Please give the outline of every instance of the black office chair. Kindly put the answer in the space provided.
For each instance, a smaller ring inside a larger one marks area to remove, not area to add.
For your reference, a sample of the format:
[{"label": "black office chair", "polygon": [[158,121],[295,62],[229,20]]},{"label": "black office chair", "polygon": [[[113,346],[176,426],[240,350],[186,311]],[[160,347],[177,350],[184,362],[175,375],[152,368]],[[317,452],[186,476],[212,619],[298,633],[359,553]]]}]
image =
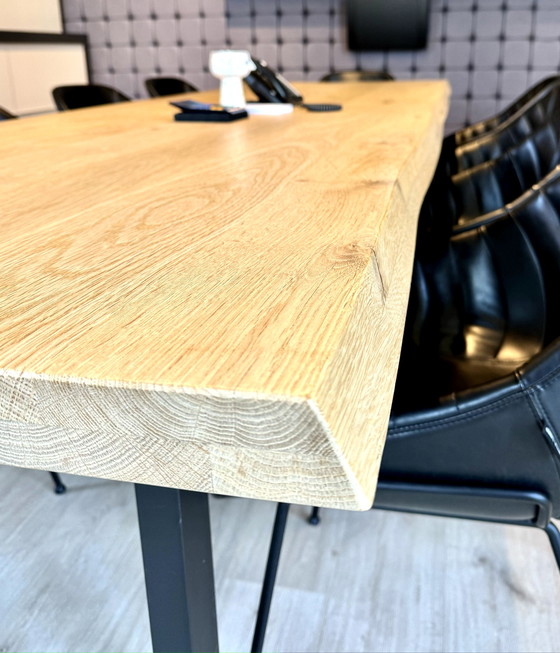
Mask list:
[{"label": "black office chair", "polygon": [[4,110],[1,106],[0,109],[0,120],[8,120],[17,118],[18,117],[14,115],[5,109]]},{"label": "black office chair", "polygon": [[145,79],[145,86],[150,97],[158,97],[186,93],[199,91],[196,87],[188,82],[178,78],[170,77],[161,77],[157,78]]},{"label": "black office chair", "polygon": [[394,76],[383,70],[348,70],[344,71],[334,71],[323,76],[319,81],[324,82],[345,82],[368,81],[394,81]]},{"label": "black office chair", "polygon": [[[560,570],[560,533],[550,518],[560,517],[560,303],[557,298],[560,276],[560,168],[556,169],[537,185],[507,207],[452,228],[448,238],[419,238],[401,359],[387,439],[382,460],[374,508],[447,516],[537,527],[545,530]],[[288,509],[286,504],[278,506],[252,651],[261,651]],[[319,523],[318,508],[313,508],[310,523]]]},{"label": "black office chair", "polygon": [[132,100],[128,96],[114,88],[107,86],[95,84],[88,84],[86,85],[80,85],[60,86],[53,89],[52,93],[56,106],[59,111],[72,110],[81,108],[127,101]]}]

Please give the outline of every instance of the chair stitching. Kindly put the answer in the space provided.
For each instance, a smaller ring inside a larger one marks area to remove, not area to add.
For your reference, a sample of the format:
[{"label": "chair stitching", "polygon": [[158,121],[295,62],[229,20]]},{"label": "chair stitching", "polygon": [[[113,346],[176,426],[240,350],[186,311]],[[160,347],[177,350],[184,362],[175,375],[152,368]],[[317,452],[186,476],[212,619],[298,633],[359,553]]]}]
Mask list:
[{"label": "chair stitching", "polygon": [[482,415],[494,412],[500,408],[509,404],[518,399],[519,394],[523,394],[521,390],[517,389],[511,397],[496,401],[487,407],[475,409],[467,414],[433,419],[419,424],[407,426],[406,425],[398,426],[389,429],[388,438],[393,435],[402,436],[404,432],[424,430],[427,427],[432,425],[436,426],[444,426],[455,423],[468,422]]},{"label": "chair stitching", "polygon": [[[487,407],[476,409],[465,415],[459,415],[433,419],[419,424],[406,426],[406,425],[389,428],[387,437],[402,437],[408,433],[417,431],[424,430],[428,427],[442,427],[456,423],[464,423],[493,412],[517,400],[520,394],[524,399],[538,421],[541,417],[535,413],[535,408],[527,395],[534,390],[536,386],[546,387],[557,381],[558,369],[556,368],[539,381],[536,381],[528,385],[520,384],[520,386],[510,397],[498,400]],[[542,406],[540,400],[538,405]],[[543,407],[543,412],[547,415]]]}]

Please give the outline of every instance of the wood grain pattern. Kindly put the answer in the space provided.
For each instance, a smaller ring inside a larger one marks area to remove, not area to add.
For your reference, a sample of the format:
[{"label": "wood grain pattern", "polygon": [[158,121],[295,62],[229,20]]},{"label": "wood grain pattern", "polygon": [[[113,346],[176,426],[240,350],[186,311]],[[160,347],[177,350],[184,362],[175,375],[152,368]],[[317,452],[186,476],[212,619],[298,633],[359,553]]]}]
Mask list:
[{"label": "wood grain pattern", "polygon": [[0,224],[4,236],[0,248],[0,463],[260,498],[359,509],[371,506],[396,370],[413,254],[416,215],[437,159],[449,93],[445,81],[302,86],[306,99],[343,102],[343,112],[316,115],[299,110],[285,117],[255,117],[229,125],[174,123],[167,98],[88,109],[3,125],[0,162],[5,198]]}]

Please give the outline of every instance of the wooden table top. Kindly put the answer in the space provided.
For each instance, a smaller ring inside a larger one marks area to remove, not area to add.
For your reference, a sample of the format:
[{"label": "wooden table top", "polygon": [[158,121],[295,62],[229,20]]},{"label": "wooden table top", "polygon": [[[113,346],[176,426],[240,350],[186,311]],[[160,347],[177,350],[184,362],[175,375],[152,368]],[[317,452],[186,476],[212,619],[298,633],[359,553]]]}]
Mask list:
[{"label": "wooden table top", "polygon": [[418,209],[437,162],[449,91],[445,81],[299,85],[307,101],[343,103],[341,112],[314,113],[298,108],[287,116],[255,116],[231,124],[174,122],[168,98],[111,105],[8,122],[0,125],[1,214],[0,335],[0,463],[210,492],[343,508],[368,509],[372,503],[394,386],[411,273]]}]

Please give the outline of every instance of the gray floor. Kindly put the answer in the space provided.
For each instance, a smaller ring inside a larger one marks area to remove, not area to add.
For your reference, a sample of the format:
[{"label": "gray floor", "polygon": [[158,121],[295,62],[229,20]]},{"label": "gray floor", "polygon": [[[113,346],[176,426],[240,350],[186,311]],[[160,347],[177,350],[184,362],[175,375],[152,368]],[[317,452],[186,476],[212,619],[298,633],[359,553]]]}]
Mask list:
[{"label": "gray floor", "polygon": [[[554,652],[560,650],[560,578],[545,536],[536,530],[373,511],[362,513],[324,511],[322,526],[313,529],[304,522],[305,508],[292,507],[265,649],[278,652],[409,651],[517,651]],[[63,497],[54,496],[47,473],[0,467],[0,491],[2,511],[0,546],[0,651],[39,652],[136,652],[151,651],[133,493],[131,485],[66,476],[70,491]],[[225,651],[248,651],[274,508],[272,504],[236,499],[211,499],[221,649]]]}]

